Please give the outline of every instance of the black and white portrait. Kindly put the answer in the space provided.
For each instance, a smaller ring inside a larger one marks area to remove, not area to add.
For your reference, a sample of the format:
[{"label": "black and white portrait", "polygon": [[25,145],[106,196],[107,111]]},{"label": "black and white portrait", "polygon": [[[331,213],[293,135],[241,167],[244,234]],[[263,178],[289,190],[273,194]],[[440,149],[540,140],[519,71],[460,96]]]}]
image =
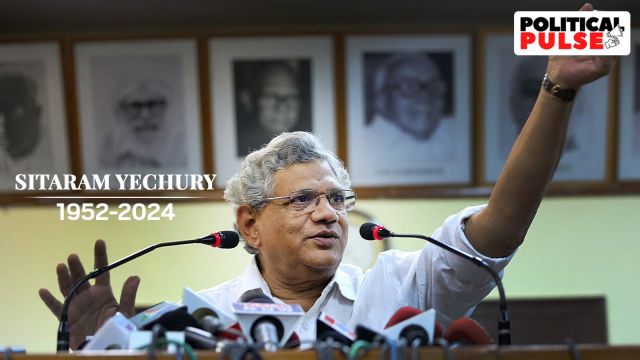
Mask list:
[{"label": "black and white portrait", "polygon": [[634,78],[633,76],[634,84],[634,97],[633,106],[634,112],[633,119],[633,152],[635,155],[640,157],[640,56],[638,55],[640,52],[640,45],[635,45],[634,52],[635,56],[634,63]]},{"label": "black and white portrait", "polygon": [[333,63],[333,39],[329,36],[282,36],[236,37],[213,37],[209,42],[211,100],[213,112],[212,137],[217,187],[224,187],[229,178],[238,171],[246,155],[268,143],[272,138],[285,131],[309,131],[320,137],[329,149],[336,151],[336,132],[334,102],[335,93]]},{"label": "black and white portrait", "polygon": [[148,169],[160,169],[170,167],[185,167],[187,154],[186,154],[183,116],[184,108],[181,95],[180,59],[176,56],[150,56],[146,55],[112,58],[93,58],[93,92],[100,101],[96,103],[94,116],[98,130],[95,140],[98,145],[98,165],[106,169],[121,169],[125,168]]},{"label": "black and white portrait", "polygon": [[[91,45],[79,48],[81,72],[80,87],[85,89],[80,92],[81,108],[81,123],[87,168],[100,172],[134,171],[140,173],[168,172],[176,170],[199,169],[200,163],[190,157],[200,155],[198,130],[200,121],[197,110],[189,107],[197,104],[195,82],[189,79],[194,76],[187,73],[190,63],[186,54],[154,51],[154,46],[144,48],[148,51],[144,54],[134,48],[129,53],[130,44],[124,43],[120,45],[111,44],[113,52],[120,50],[122,54],[94,52]],[[190,146],[193,139],[198,143],[197,147]]]},{"label": "black and white portrait", "polygon": [[[464,64],[469,60],[461,55],[467,51],[463,40],[457,48],[454,43],[442,48],[429,49],[429,39],[423,41],[422,47],[408,46],[400,50],[389,48],[381,49],[359,41],[363,39],[355,36],[349,51],[349,93],[350,97],[349,138],[349,162],[354,183],[358,185],[429,184],[468,181],[468,155],[463,149],[468,149],[468,109],[462,109],[463,104],[468,105],[469,76]],[[361,111],[352,111],[355,106],[362,106]],[[386,47],[394,43],[388,42]]]},{"label": "black and white portrait", "polygon": [[[542,81],[546,72],[547,58],[543,56],[516,56],[513,52],[513,39],[511,35],[492,34],[486,36],[485,67],[483,86],[485,106],[484,123],[484,149],[485,153],[484,170],[484,181],[494,182],[497,178],[516,138],[522,129],[532,110],[541,87]],[[574,101],[567,135],[559,165],[554,176],[554,181],[604,181],[606,171],[607,88],[608,84],[606,77],[581,89]]]},{"label": "black and white portrait", "polygon": [[52,44],[38,44],[34,45],[0,45],[0,190],[14,189],[14,176],[19,173],[63,173],[69,169],[68,148],[66,133],[66,119],[64,115],[62,100],[62,86],[60,82],[59,63],[57,46]]},{"label": "black and white portrait", "polygon": [[632,42],[630,55],[621,57],[620,61],[619,94],[618,106],[619,112],[618,125],[619,129],[618,134],[618,159],[617,170],[619,179],[623,181],[631,181],[636,182],[640,181],[640,53],[640,30],[634,30],[630,32]]},{"label": "black and white portrait", "polygon": [[233,62],[233,70],[237,136],[237,156],[245,156],[252,151],[260,148],[274,137],[285,131],[312,131],[311,116],[312,112],[311,95],[311,59],[291,59],[273,60],[237,60]]},{"label": "black and white portrait", "polygon": [[450,119],[453,114],[453,97],[452,64],[453,56],[451,52],[436,53],[418,52],[410,53],[364,53],[365,78],[366,126],[375,128],[381,124],[394,126],[397,130],[421,142],[438,141],[438,130],[447,126],[442,124],[445,119]]}]

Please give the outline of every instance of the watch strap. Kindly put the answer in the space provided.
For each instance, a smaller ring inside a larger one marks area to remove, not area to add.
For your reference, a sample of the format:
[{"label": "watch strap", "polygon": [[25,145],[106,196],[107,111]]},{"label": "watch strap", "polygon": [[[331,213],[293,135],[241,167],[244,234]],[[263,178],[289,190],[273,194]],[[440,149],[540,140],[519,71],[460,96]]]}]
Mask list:
[{"label": "watch strap", "polygon": [[542,82],[542,88],[554,97],[562,100],[567,102],[571,102],[575,97],[578,91],[577,89],[564,88],[554,83],[549,79],[546,73]]}]

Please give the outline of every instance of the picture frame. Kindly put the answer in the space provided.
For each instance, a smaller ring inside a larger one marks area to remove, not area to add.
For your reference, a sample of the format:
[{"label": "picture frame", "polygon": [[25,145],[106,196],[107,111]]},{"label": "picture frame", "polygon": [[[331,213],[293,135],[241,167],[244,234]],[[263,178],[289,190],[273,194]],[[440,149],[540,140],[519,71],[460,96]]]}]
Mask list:
[{"label": "picture frame", "polygon": [[352,35],[346,37],[347,117],[347,161],[353,184],[358,187],[420,186],[439,185],[470,185],[472,181],[471,92],[471,37],[467,34],[417,34],[413,35]]},{"label": "picture frame", "polygon": [[20,42],[0,44],[0,91],[2,95],[0,101],[0,192],[13,192],[16,188],[15,175],[22,173],[32,173],[60,175],[70,172],[71,164],[65,106],[60,46],[54,41]]},{"label": "picture frame", "polygon": [[209,48],[211,99],[213,119],[212,136],[217,188],[224,187],[233,174],[239,170],[241,163],[249,152],[260,148],[283,131],[309,131],[315,134],[329,150],[336,152],[336,132],[334,98],[333,40],[331,36],[313,36],[213,37],[209,39]]},{"label": "picture frame", "polygon": [[618,157],[617,176],[620,181],[625,182],[640,182],[640,54],[640,29],[632,29],[631,34],[632,43],[631,45],[632,49],[630,55],[620,58],[619,104],[618,133]]},{"label": "picture frame", "polygon": [[163,173],[202,173],[203,165],[202,134],[202,122],[200,112],[200,97],[196,41],[192,39],[149,39],[151,40],[88,41],[76,42],[74,48],[75,54],[82,156],[85,173],[97,174],[120,173],[158,174]]},{"label": "picture frame", "polygon": [[[547,65],[547,58],[540,56],[516,56],[513,51],[513,34],[509,33],[496,32],[482,34],[483,53],[482,101],[484,110],[480,127],[482,136],[481,142],[483,159],[481,179],[483,183],[495,183],[519,132],[526,121],[538,95]],[[582,182],[587,183],[606,183],[608,174],[608,126],[609,118],[608,99],[609,77],[605,77],[581,88],[574,102],[562,156],[554,175],[552,183]]]}]

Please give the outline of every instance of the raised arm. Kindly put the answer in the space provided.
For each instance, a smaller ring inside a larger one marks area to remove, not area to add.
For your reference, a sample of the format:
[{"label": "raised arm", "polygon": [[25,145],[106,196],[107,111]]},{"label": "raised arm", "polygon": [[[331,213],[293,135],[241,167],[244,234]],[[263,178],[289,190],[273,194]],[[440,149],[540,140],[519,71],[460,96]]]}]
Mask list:
[{"label": "raised arm", "polygon": [[[522,242],[541,202],[545,189],[550,182],[560,157],[567,130],[572,103],[555,97],[541,88],[537,100],[529,117],[511,151],[490,197],[487,208],[467,220],[465,233],[473,246],[484,255],[492,257],[503,257],[512,253]],[[547,77],[553,83],[563,88],[578,89],[582,86],[608,74],[615,59],[608,57],[579,56],[579,57],[551,56],[547,68]],[[594,10],[588,3],[580,9],[586,11]]]}]

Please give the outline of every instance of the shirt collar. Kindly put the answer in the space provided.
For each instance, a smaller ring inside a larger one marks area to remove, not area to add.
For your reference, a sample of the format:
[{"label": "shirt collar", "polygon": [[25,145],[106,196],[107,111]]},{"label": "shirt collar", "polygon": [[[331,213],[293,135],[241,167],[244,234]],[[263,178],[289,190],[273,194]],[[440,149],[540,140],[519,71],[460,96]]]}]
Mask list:
[{"label": "shirt collar", "polygon": [[337,283],[339,289],[342,295],[346,298],[354,302],[356,298],[356,293],[354,280],[345,270],[341,264],[337,270],[332,281],[333,282]]},{"label": "shirt collar", "polygon": [[[237,302],[244,292],[255,289],[261,289],[265,295],[273,298],[268,285],[262,276],[258,268],[256,260],[257,255],[252,257],[250,262],[240,277],[240,282],[239,291],[236,295]],[[356,295],[355,284],[353,280],[345,270],[340,266],[339,266],[334,276],[325,289],[325,291],[331,289],[334,285],[334,283],[337,284],[339,290],[344,297],[352,301],[355,301]],[[281,302],[278,298],[273,300],[277,302]]]},{"label": "shirt collar", "polygon": [[250,262],[240,277],[240,285],[238,289],[239,291],[236,295],[236,300],[239,301],[240,296],[245,292],[249,290],[257,289],[261,289],[266,296],[272,297],[272,295],[268,286],[268,285],[262,276],[258,268],[256,260],[257,255],[252,257]]}]

